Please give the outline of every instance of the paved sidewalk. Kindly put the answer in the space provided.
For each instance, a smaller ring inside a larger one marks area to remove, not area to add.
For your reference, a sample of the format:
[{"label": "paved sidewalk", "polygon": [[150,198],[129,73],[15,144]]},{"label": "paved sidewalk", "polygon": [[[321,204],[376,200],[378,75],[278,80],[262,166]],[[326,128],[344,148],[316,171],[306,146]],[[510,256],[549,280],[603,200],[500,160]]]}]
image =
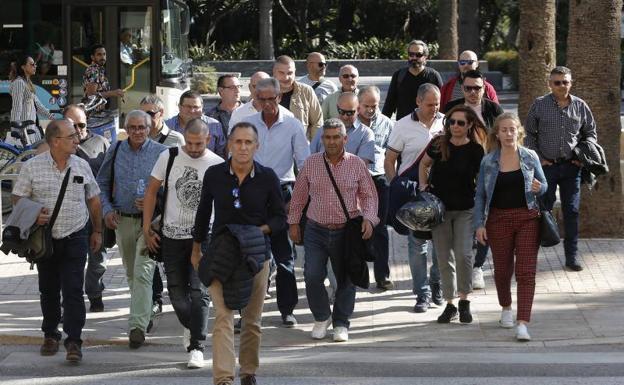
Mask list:
[{"label": "paved sidewalk", "polygon": [[[561,267],[564,259],[562,246],[540,250],[536,294],[530,331],[534,341],[524,345],[539,347],[624,343],[624,323],[621,318],[624,300],[624,239],[610,240],[593,239],[579,241],[579,250],[585,270],[579,273],[566,271]],[[502,329],[498,326],[499,308],[493,280],[491,257],[485,265],[486,289],[475,291],[471,299],[474,322],[468,325],[454,323],[447,325],[436,324],[436,320],[443,308],[433,308],[423,314],[413,314],[414,298],[411,287],[406,238],[391,232],[391,278],[396,284],[395,290],[380,293],[375,288],[368,291],[358,290],[348,346],[361,347],[517,347],[512,329]],[[18,257],[0,255],[0,343],[16,343],[39,344],[41,336],[40,327],[41,322],[36,271]],[[118,255],[114,252],[105,277],[106,290],[104,300],[106,311],[102,313],[87,313],[87,321],[83,335],[86,344],[126,344],[129,297],[123,266]],[[300,247],[298,265],[299,303],[295,312],[300,325],[293,329],[284,329],[279,326],[281,321],[274,297],[266,301],[263,324],[263,347],[294,348],[334,345],[329,337],[323,341],[313,341],[309,336],[313,320],[307,307],[301,267],[303,251]],[[175,317],[171,305],[167,303],[147,341],[151,344],[179,344],[182,330]]]}]

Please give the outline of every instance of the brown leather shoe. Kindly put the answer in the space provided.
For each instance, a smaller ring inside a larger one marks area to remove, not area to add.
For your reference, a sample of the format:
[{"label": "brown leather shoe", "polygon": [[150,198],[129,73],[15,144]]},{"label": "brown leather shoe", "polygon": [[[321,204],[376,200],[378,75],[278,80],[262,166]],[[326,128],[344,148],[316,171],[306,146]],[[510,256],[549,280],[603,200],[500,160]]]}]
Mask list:
[{"label": "brown leather shoe", "polygon": [[241,385],[257,385],[256,379],[255,375],[246,375],[248,376],[241,377],[240,381],[241,383]]},{"label": "brown leather shoe", "polygon": [[58,352],[59,348],[59,341],[55,339],[50,337],[45,337],[44,340],[43,344],[41,346],[40,350],[40,354],[43,356],[50,356],[54,355]]},{"label": "brown leather shoe", "polygon": [[67,342],[66,345],[66,360],[71,362],[76,363],[80,362],[82,360],[82,356],[81,347],[75,342]]}]

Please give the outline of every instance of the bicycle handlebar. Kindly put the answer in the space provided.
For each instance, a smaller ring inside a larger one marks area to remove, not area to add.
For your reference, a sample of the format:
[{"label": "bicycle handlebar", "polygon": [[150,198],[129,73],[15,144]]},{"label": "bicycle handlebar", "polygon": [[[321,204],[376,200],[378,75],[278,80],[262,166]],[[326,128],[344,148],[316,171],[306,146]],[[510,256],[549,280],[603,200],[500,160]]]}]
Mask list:
[{"label": "bicycle handlebar", "polygon": [[12,121],[10,122],[10,126],[13,128],[21,129],[31,125],[35,125],[36,124],[35,121],[30,120],[26,120],[24,121]]}]

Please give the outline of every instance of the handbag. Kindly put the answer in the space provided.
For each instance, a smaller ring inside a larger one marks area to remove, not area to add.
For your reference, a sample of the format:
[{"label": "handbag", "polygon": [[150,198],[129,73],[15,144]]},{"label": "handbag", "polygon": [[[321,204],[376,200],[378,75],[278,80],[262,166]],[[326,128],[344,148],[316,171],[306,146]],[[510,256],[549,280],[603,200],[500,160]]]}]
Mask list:
[{"label": "handbag", "polygon": [[538,203],[540,212],[540,227],[539,231],[540,241],[540,245],[543,247],[550,247],[555,246],[560,243],[559,227],[557,222],[551,211],[546,208],[541,199],[537,198]]},{"label": "handbag", "polygon": [[52,214],[48,223],[36,226],[31,232],[28,239],[28,248],[22,253],[17,255],[25,258],[31,265],[31,271],[33,268],[34,264],[42,262],[50,258],[54,254],[53,246],[52,229],[53,227],[61,207],[67,187],[69,178],[71,171],[71,167],[69,167],[63,180],[61,186]]},{"label": "handbag", "polygon": [[369,274],[367,262],[373,262],[375,259],[375,253],[372,241],[372,237],[367,240],[363,239],[361,231],[362,223],[364,219],[361,215],[354,218],[350,218],[344,200],[332,173],[327,160],[323,157],[324,163],[328,174],[347,220],[345,228],[344,256],[346,263],[346,270],[352,283],[361,288],[368,289],[369,285]]},{"label": "handbag", "polygon": [[[115,247],[116,241],[116,234],[114,229],[111,229],[103,223],[102,244],[102,249]],[[111,162],[110,184],[109,191],[109,198],[112,204],[113,200],[114,181],[115,171],[115,161],[119,147],[122,141],[118,141],[115,146]]]},{"label": "handbag", "polygon": [[148,251],[149,258],[157,262],[163,262],[162,249],[162,238],[163,234],[162,231],[164,224],[164,220],[168,190],[168,181],[175,157],[178,155],[178,147],[169,147],[169,157],[166,168],[165,180],[164,189],[161,202],[159,206],[160,211],[160,215],[159,220],[153,220],[150,226],[151,226],[152,230],[156,233],[161,241],[157,252]]}]

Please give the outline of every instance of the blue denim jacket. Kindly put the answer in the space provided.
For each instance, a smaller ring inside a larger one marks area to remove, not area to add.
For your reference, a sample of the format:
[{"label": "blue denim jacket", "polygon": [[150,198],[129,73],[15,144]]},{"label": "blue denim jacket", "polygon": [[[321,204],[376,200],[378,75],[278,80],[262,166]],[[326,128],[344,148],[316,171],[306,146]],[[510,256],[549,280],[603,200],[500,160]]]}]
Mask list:
[{"label": "blue denim jacket", "polygon": [[[477,186],[473,216],[473,226],[475,230],[485,226],[500,167],[499,165],[500,153],[500,148],[484,156],[481,162],[480,169],[477,181]],[[539,208],[536,197],[545,193],[548,187],[546,179],[538,157],[535,151],[519,146],[519,150],[520,163],[525,185],[525,195],[528,209]],[[531,185],[534,178],[538,180],[541,184],[540,191],[536,194],[531,191]]]}]

